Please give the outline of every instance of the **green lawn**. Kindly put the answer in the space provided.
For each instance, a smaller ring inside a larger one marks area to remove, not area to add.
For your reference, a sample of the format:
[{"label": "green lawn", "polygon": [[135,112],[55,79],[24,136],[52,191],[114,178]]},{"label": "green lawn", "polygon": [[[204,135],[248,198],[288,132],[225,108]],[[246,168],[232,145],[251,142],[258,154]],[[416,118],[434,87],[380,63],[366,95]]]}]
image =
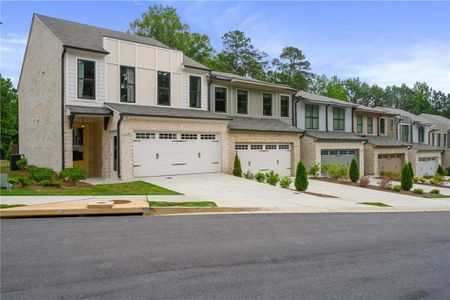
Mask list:
[{"label": "green lawn", "polygon": [[217,207],[216,203],[210,201],[194,202],[166,202],[160,201],[162,202],[156,201],[149,201],[149,206],[152,207],[171,207],[175,206],[190,207]]},{"label": "green lawn", "polygon": [[450,198],[450,196],[448,195],[436,194],[429,193],[421,195],[425,198]]},{"label": "green lawn", "polygon": [[23,204],[0,204],[0,209],[4,209],[16,207],[26,206]]},{"label": "green lawn", "polygon": [[113,184],[102,184],[89,187],[71,187],[61,188],[37,186],[13,187],[11,193],[4,190],[1,191],[1,195],[7,196],[14,195],[87,195],[181,195],[180,193],[149,183],[141,181],[136,181],[132,182],[129,182]]},{"label": "green lawn", "polygon": [[383,207],[389,207],[391,206],[381,202],[361,202],[357,204],[371,205],[372,206]]}]

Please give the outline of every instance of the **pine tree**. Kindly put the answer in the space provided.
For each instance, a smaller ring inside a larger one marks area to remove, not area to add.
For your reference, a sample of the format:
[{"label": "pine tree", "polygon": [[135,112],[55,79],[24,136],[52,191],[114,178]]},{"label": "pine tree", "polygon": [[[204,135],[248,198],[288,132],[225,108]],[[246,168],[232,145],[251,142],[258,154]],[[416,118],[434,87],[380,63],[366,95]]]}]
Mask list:
[{"label": "pine tree", "polygon": [[436,174],[441,176],[445,176],[444,170],[443,169],[441,165],[439,164]]},{"label": "pine tree", "polygon": [[307,173],[306,169],[302,161],[299,161],[296,171],[295,184],[296,190],[300,191],[304,191],[306,190],[308,186],[308,182]]},{"label": "pine tree", "polygon": [[414,178],[414,174],[411,162],[408,162],[408,166],[410,169],[411,174],[411,178]]},{"label": "pine tree", "polygon": [[234,161],[233,175],[238,177],[242,177],[242,172],[240,160],[236,152],[235,156]]},{"label": "pine tree", "polygon": [[408,164],[405,164],[402,170],[401,175],[401,186],[402,190],[408,191],[412,188],[413,182],[411,174],[411,170]]},{"label": "pine tree", "polygon": [[357,182],[359,178],[359,170],[358,165],[355,158],[353,158],[350,167],[349,172],[349,176],[352,182]]}]

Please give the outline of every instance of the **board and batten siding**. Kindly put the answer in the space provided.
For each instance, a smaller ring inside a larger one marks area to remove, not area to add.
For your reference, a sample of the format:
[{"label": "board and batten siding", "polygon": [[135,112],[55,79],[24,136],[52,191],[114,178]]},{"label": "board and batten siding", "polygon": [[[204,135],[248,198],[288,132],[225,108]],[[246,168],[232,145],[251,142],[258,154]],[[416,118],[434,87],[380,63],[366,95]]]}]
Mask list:
[{"label": "board and batten siding", "polygon": [[[182,73],[182,88],[181,107],[184,108],[195,109],[208,110],[208,83],[206,75],[207,73],[206,71],[194,70],[189,70],[185,69]],[[201,78],[201,108],[193,108],[189,107],[190,87],[190,76],[196,76]]]}]

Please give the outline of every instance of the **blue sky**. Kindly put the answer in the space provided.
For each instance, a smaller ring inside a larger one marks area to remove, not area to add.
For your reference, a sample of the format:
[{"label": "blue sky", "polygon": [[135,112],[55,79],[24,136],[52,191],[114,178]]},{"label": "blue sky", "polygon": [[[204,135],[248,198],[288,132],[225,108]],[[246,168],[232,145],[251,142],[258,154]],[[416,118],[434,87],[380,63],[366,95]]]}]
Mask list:
[{"label": "blue sky", "polygon": [[450,2],[285,2],[257,1],[237,2],[232,1],[212,2],[203,1],[163,2],[132,1],[126,2],[61,2],[31,2],[1,1],[1,71],[3,76],[10,77],[16,85],[19,75],[26,41],[33,12],[121,31],[126,31],[129,27],[129,23],[135,19],[152,4],[159,3],[168,4],[176,7],[183,22],[190,25],[192,31],[208,34],[214,47],[220,51],[221,37],[228,30],[241,29],[250,37],[257,48],[267,53],[270,58],[278,56],[284,46],[295,46],[303,50],[315,73],[344,78],[359,76],[362,80],[382,86],[405,83],[411,86],[416,81],[426,81],[434,88],[450,93]]}]

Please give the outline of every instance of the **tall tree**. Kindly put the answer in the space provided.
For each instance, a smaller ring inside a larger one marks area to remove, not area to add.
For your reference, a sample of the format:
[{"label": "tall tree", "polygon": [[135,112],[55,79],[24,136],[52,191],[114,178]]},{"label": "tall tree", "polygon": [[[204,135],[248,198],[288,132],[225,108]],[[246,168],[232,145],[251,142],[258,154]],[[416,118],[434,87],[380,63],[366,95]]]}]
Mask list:
[{"label": "tall tree", "polygon": [[450,94],[446,95],[443,92],[439,91],[434,91],[433,89],[433,92],[431,102],[432,107],[434,112],[446,117],[446,118],[450,118]]},{"label": "tall tree", "polygon": [[305,90],[310,82],[312,74],[310,71],[310,62],[306,60],[305,56],[301,50],[295,47],[290,46],[284,48],[281,53],[279,58],[272,59],[272,66],[273,70],[269,71],[268,75],[270,80],[277,83],[281,83],[289,86],[296,89]]},{"label": "tall tree", "polygon": [[204,63],[209,60],[214,51],[211,45],[208,35],[197,33],[192,33],[189,26],[181,22],[180,18],[175,8],[170,6],[154,5],[149,7],[147,12],[142,13],[141,17],[130,23],[130,27],[129,32],[142,36],[154,38],[160,42],[172,48],[178,49],[188,56],[200,62]]},{"label": "tall tree", "polygon": [[18,98],[17,91],[9,78],[4,79],[0,73],[1,95],[0,100],[1,116],[1,120],[0,149],[2,158],[10,156],[11,145],[18,142]]},{"label": "tall tree", "polygon": [[237,30],[226,32],[222,37],[223,49],[217,56],[215,60],[211,63],[212,67],[220,71],[230,72],[238,75],[251,77],[257,79],[265,79],[265,73],[268,62],[265,59],[267,54],[256,49],[252,43],[250,38],[245,36],[244,32]]}]

